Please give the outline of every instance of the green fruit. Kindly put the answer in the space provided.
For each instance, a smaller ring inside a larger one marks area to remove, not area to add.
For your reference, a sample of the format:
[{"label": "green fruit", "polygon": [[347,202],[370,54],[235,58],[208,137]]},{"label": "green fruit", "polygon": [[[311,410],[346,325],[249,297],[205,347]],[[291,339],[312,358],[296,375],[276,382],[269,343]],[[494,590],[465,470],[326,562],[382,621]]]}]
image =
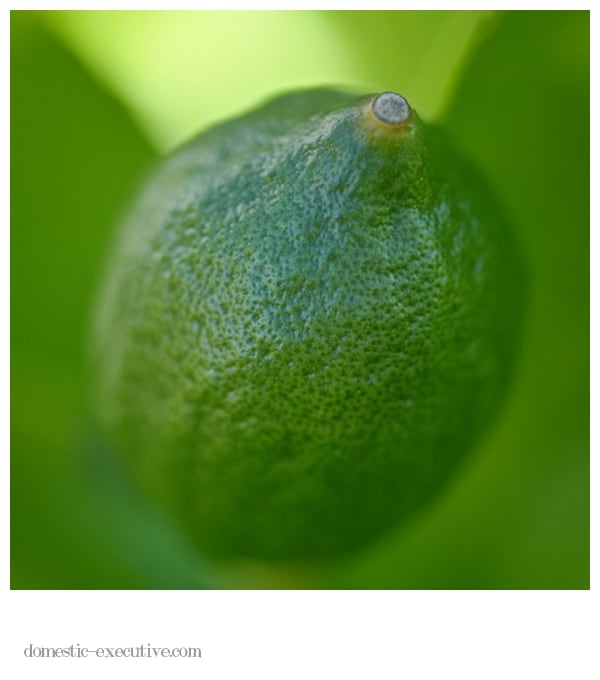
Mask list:
[{"label": "green fruit", "polygon": [[95,348],[100,413],[137,478],[174,513],[199,546],[209,553],[265,559],[309,559],[331,557],[363,545],[415,511],[441,488],[491,418],[508,379],[518,327],[521,291],[519,261],[503,218],[477,174],[450,149],[436,130],[425,126],[401,96],[393,93],[359,99],[339,92],[320,90],[286,95],[249,114],[204,133],[166,159],[150,178],[126,220],[112,261],[97,317]]}]

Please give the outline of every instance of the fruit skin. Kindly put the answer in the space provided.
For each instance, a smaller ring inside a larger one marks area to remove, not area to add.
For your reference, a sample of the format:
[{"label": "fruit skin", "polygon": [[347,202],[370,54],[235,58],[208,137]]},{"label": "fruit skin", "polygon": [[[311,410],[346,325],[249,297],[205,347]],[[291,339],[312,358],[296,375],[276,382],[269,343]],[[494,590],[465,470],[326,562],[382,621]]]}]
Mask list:
[{"label": "fruit skin", "polygon": [[204,133],[168,157],[152,175],[124,221],[95,318],[94,351],[99,412],[134,474],[148,490],[174,513],[202,550],[222,556],[288,560],[329,559],[363,545],[408,516],[437,493],[474,443],[498,406],[513,362],[521,312],[522,280],[520,258],[500,211],[477,174],[448,145],[438,131],[425,126],[414,112],[402,129],[380,124],[369,114],[372,97],[359,98],[323,89],[286,95],[252,113]]}]

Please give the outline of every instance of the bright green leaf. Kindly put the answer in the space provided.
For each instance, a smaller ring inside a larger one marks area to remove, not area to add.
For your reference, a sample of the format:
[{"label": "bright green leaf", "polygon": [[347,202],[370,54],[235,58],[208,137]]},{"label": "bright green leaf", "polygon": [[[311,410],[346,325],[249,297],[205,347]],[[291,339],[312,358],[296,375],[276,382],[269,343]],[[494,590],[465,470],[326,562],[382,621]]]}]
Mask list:
[{"label": "bright green leaf", "polygon": [[141,124],[161,149],[170,148],[208,125],[238,114],[283,91],[319,85],[339,85],[362,93],[397,88],[410,99],[420,112],[429,118],[439,114],[453,88],[458,73],[487,12],[249,11],[75,12],[51,12],[46,18],[96,75],[126,102]]}]

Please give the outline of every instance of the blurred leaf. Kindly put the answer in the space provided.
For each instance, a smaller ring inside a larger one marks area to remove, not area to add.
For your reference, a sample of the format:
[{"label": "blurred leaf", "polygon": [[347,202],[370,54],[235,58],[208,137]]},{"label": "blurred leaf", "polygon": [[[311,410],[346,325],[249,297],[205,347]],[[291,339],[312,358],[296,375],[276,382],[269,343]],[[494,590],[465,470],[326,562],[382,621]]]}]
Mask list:
[{"label": "blurred leaf", "polygon": [[37,12],[11,12],[11,583],[17,588],[165,587],[167,583],[198,584],[197,566],[181,538],[132,496],[117,474],[101,476],[85,468],[87,441],[85,433],[84,353],[86,327],[94,290],[113,220],[137,176],[154,158],[154,153],[117,102],[99,87],[79,64],[39,23]]},{"label": "blurred leaf", "polygon": [[[202,586],[205,576],[198,565],[198,560],[176,530],[154,509],[134,494],[111,465],[111,459],[105,449],[97,438],[89,436],[82,428],[77,386],[70,381],[68,371],[44,357],[19,354],[12,371],[17,375],[12,388],[11,483],[11,587],[16,589],[61,588],[65,589],[134,588],[192,588]],[[38,421],[32,415],[41,414]]]},{"label": "blurred leaf", "polygon": [[352,57],[352,81],[372,92],[394,90],[403,93],[425,119],[434,119],[440,116],[452,95],[460,77],[461,71],[473,48],[494,22],[494,13],[489,11],[336,11],[324,13],[334,29],[342,35]]},{"label": "blurred leaf", "polygon": [[506,12],[493,33],[472,56],[447,115],[447,124],[458,144],[480,163],[510,211],[529,260],[531,284],[526,336],[512,397],[500,421],[444,498],[413,525],[341,571],[332,571],[330,583],[343,587],[432,588],[589,588],[589,12]]},{"label": "blurred leaf", "polygon": [[362,93],[396,88],[404,93],[424,116],[438,115],[451,91],[462,63],[487,12],[249,11],[68,12],[48,12],[47,19],[96,75],[128,103],[146,132],[165,150],[209,125],[240,113],[277,94],[290,89],[326,85],[346,86]]},{"label": "blurred leaf", "polygon": [[89,312],[90,298],[113,221],[139,173],[155,155],[117,103],[97,86],[80,66],[35,20],[29,12],[11,12],[11,285],[11,337],[14,344],[45,349],[70,361],[81,358],[84,345],[85,321]]},{"label": "blurred leaf", "polygon": [[529,326],[513,405],[492,449],[498,468],[498,480],[489,504],[511,505],[505,512],[502,566],[512,584],[518,587],[561,588],[589,588],[589,115],[589,11],[505,13],[495,41],[483,47],[459,89],[447,120],[459,143],[480,162],[510,209],[530,260],[531,280]]}]

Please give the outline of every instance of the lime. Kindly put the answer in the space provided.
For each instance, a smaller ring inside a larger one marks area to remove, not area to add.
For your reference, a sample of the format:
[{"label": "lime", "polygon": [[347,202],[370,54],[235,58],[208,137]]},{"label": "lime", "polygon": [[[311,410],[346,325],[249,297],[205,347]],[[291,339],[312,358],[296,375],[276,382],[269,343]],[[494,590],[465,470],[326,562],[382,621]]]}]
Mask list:
[{"label": "lime", "polygon": [[454,151],[439,131],[424,124],[402,95],[390,92],[360,98],[327,89],[284,95],[256,111],[204,133],[165,159],[149,178],[122,225],[98,309],[93,339],[99,411],[134,475],[176,518],[207,554],[275,560],[326,559],[360,547],[406,518],[438,493],[489,422],[507,383],[518,333],[522,282],[519,256],[501,211],[477,172]]}]

